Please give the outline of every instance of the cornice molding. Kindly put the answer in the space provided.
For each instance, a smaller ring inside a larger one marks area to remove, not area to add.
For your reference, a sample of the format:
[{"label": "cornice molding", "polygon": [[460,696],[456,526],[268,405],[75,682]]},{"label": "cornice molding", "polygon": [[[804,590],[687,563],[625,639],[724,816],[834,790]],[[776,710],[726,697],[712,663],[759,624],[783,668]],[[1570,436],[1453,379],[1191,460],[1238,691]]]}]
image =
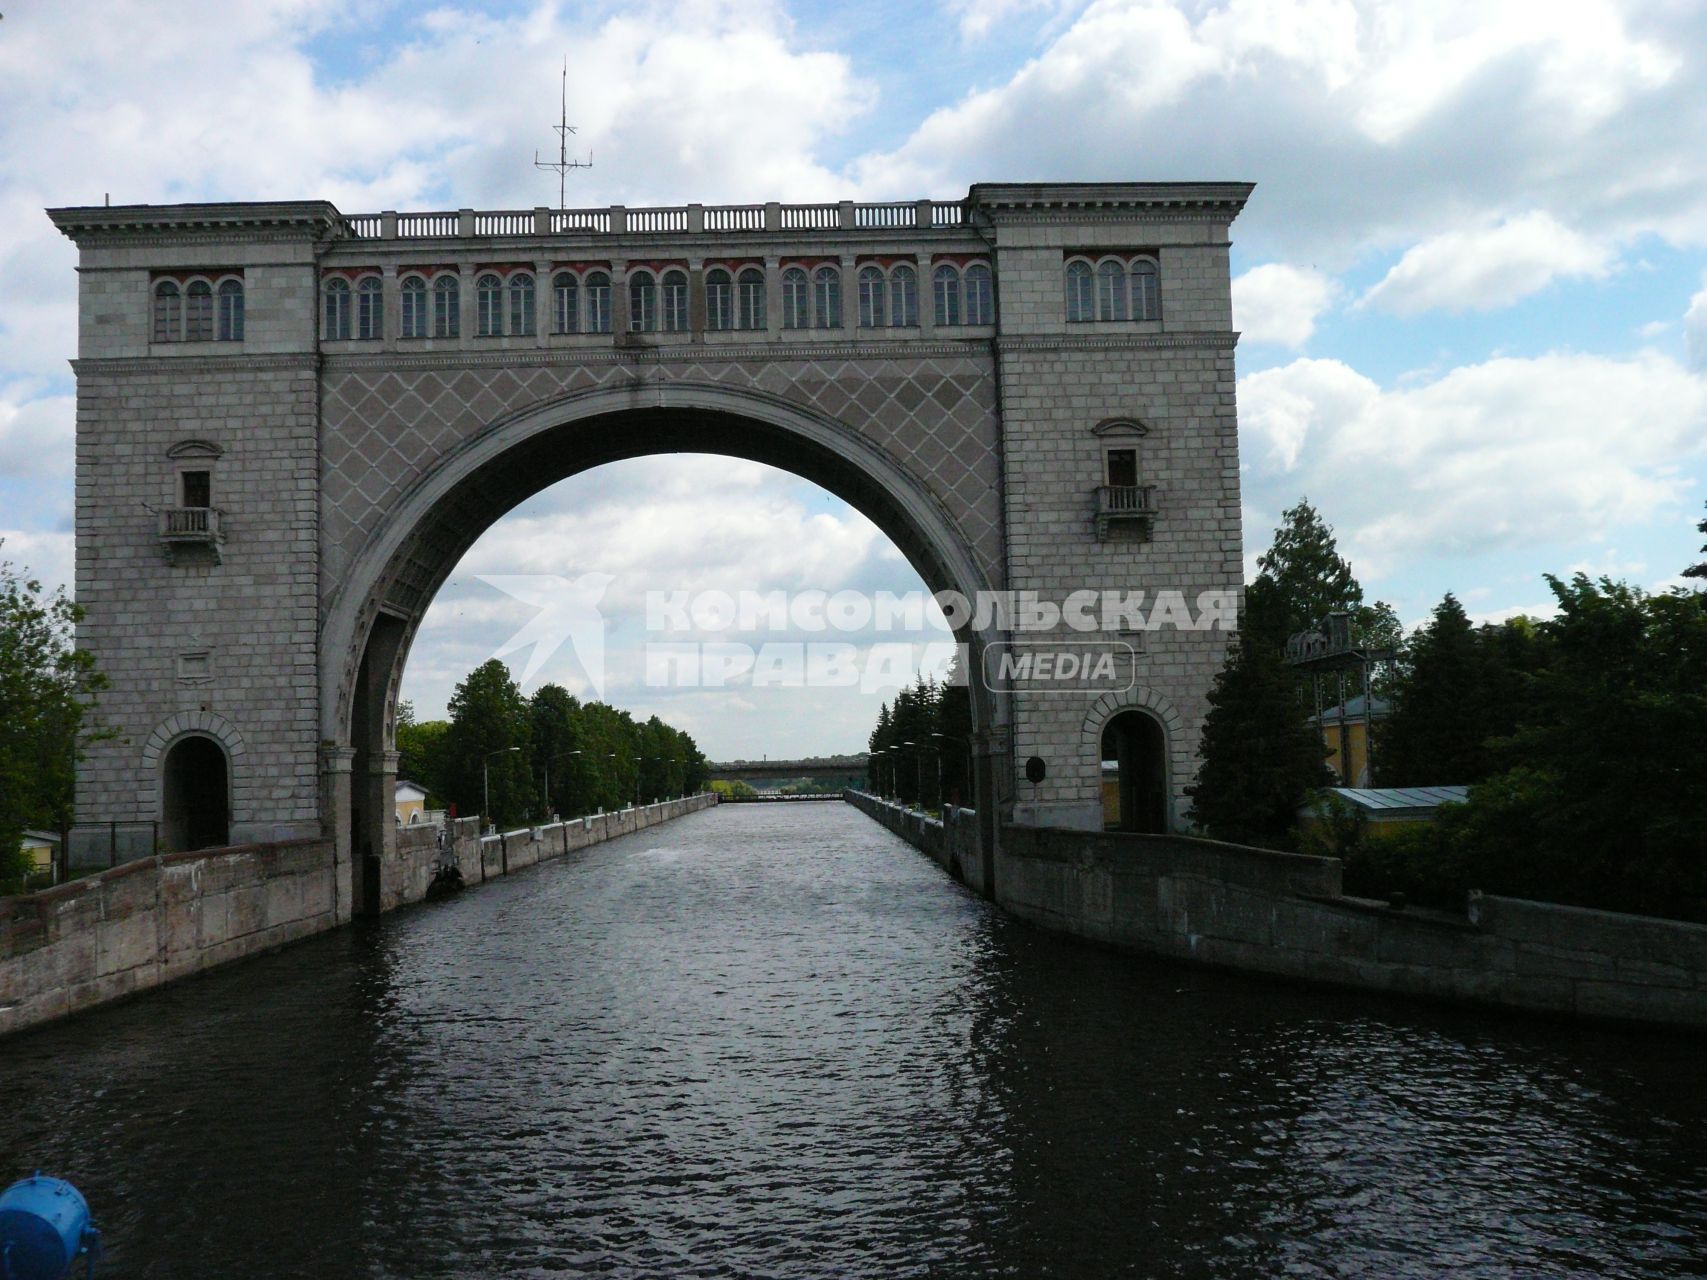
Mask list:
[{"label": "cornice molding", "polygon": [[300,354],[208,355],[79,358],[69,362],[75,375],[131,374],[136,373],[181,375],[190,373],[288,369],[314,371],[322,361],[317,353]]},{"label": "cornice molding", "polygon": [[46,210],[57,228],[80,245],[142,239],[164,243],[274,239],[315,240],[332,239],[349,234],[345,219],[331,203],[323,201],[249,202],[165,205],[73,206]]},{"label": "cornice molding", "polygon": [[628,349],[606,348],[541,348],[487,352],[449,351],[418,353],[326,354],[323,366],[328,373],[349,370],[524,366],[531,367],[628,364],[640,368],[666,364],[700,364],[722,362],[750,362],[757,367],[783,360],[817,361],[832,360],[906,360],[925,357],[949,357],[990,362],[989,338],[960,341],[903,341],[892,344],[869,343],[755,344],[683,344],[660,348]]},{"label": "cornice molding", "polygon": [[1236,332],[1210,331],[1190,331],[1173,333],[1118,335],[1054,335],[1030,337],[1005,337],[997,340],[996,346],[999,353],[1062,350],[1107,350],[1161,348],[1185,348],[1231,350],[1236,346],[1240,335]]}]

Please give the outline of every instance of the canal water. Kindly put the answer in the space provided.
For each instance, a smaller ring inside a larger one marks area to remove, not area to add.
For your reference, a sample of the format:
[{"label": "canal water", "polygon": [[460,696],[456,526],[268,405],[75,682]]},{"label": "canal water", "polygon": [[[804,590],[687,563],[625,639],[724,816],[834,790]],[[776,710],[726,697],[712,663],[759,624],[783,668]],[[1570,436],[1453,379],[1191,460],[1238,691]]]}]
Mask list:
[{"label": "canal water", "polygon": [[86,1190],[108,1241],[101,1277],[847,1277],[1696,1276],[1707,1269],[1707,1049],[1698,1042],[1298,988],[1102,951],[1037,932],[976,899],[872,821],[843,805],[748,805],[708,811],[529,872],[0,1043],[0,1180],[43,1167]]}]

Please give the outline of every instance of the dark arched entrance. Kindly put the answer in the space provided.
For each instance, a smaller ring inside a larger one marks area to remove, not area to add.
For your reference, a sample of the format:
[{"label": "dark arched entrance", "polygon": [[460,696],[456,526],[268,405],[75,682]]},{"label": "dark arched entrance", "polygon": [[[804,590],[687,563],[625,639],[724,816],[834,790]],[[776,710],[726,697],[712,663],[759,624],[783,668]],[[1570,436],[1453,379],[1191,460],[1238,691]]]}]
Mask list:
[{"label": "dark arched entrance", "polygon": [[164,757],[162,780],[162,841],[166,852],[225,846],[229,841],[229,811],[228,766],[224,749],[211,738],[197,735],[182,738],[169,749]]},{"label": "dark arched entrance", "polygon": [[1100,757],[1104,800],[1104,825],[1106,829],[1142,833],[1163,833],[1169,830],[1166,737],[1160,722],[1142,711],[1130,710],[1115,715],[1103,729]]}]

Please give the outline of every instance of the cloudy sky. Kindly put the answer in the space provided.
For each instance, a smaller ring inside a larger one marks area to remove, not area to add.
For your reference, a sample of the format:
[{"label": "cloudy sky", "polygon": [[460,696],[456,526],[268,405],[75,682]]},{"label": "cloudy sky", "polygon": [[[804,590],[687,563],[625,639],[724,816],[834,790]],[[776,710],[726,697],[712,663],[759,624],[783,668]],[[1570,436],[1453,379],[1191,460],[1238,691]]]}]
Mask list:
[{"label": "cloudy sky", "polygon": [[[903,2],[403,3],[392,0],[13,0],[0,24],[0,555],[66,581],[70,565],[75,256],[40,211],[53,204],[321,197],[349,213],[391,208],[517,208],[555,201],[555,178],[530,163],[552,145],[561,59],[570,58],[570,111],[596,167],[571,177],[571,205],[956,197],[974,180],[1251,180],[1260,185],[1233,233],[1247,552],[1262,550],[1282,508],[1306,494],[1332,522],[1365,587],[1415,622],[1449,589],[1480,617],[1545,608],[1543,572],[1582,569],[1663,587],[1692,559],[1707,478],[1707,8],[1693,0],[1367,3],[1356,0],[907,0]],[[645,589],[917,588],[909,568],[860,515],[790,476],[735,462],[669,458],[625,464],[550,489],[492,529],[440,597],[410,663],[407,692],[428,714],[530,614],[479,574],[611,572],[619,619],[610,697],[690,728],[713,756],[845,750],[861,744],[881,691],[749,689],[670,693],[644,687],[633,651]],[[559,657],[541,675],[581,688],[582,672]]]}]

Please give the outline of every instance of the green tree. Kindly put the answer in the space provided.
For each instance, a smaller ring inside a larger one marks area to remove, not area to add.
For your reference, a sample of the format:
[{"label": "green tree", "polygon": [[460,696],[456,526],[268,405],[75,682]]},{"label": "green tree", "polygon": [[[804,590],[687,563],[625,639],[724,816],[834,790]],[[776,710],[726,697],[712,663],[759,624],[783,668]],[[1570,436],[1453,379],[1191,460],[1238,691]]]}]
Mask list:
[{"label": "green tree", "polygon": [[1326,751],[1318,733],[1306,724],[1299,704],[1296,681],[1273,641],[1285,607],[1273,585],[1256,584],[1247,595],[1246,610],[1228,658],[1207,696],[1210,706],[1199,751],[1202,763],[1195,785],[1188,790],[1193,802],[1190,817],[1217,839],[1283,849],[1292,846],[1297,810],[1310,791],[1333,781],[1324,761]]},{"label": "green tree", "polygon": [[451,795],[449,763],[447,753],[450,724],[444,720],[417,722],[412,705],[403,701],[398,707],[395,731],[395,742],[399,755],[397,778],[414,782],[425,788],[429,794],[429,807],[440,807]]},{"label": "green tree", "polygon": [[0,849],[15,850],[26,827],[60,830],[72,823],[74,776],[95,694],[107,684],[89,655],[73,647],[73,631],[83,612],[60,589],[48,596],[38,580],[17,573],[9,562],[0,561]]},{"label": "green tree", "polygon": [[1264,639],[1278,649],[1293,634],[1317,627],[1330,611],[1357,611],[1363,602],[1363,592],[1348,562],[1339,555],[1332,526],[1328,525],[1305,498],[1284,513],[1269,550],[1258,558],[1258,577],[1251,587],[1271,596],[1276,607],[1259,610]]},{"label": "green tree", "polygon": [[1412,637],[1405,647],[1404,671],[1392,691],[1392,714],[1378,728],[1377,753],[1382,784],[1394,786],[1458,785],[1482,781],[1489,774],[1490,762],[1484,743],[1488,735],[1483,683],[1484,664],[1477,633],[1458,600],[1449,592],[1435,609],[1430,624]]},{"label": "green tree", "polygon": [[1526,724],[1493,745],[1501,772],[1473,791],[1453,835],[1468,887],[1596,907],[1707,919],[1707,612],[1698,596],[1680,590],[1650,597],[1630,585],[1578,575],[1568,582],[1548,576],[1561,612],[1541,625],[1549,659],[1534,674]]},{"label": "green tree", "polygon": [[[559,684],[544,683],[529,700],[529,712],[532,758],[537,770],[545,812],[576,817],[597,807],[594,782],[596,763],[586,757],[587,745],[582,727],[582,707],[578,700]],[[542,793],[547,781],[551,790],[548,798]]]},{"label": "green tree", "polygon": [[[1683,572],[1683,576],[1687,577],[1707,579],[1707,559],[1687,567]],[[1698,533],[1707,534],[1707,518],[1703,518],[1696,526]],[[1707,544],[1703,544],[1701,550],[1707,556]]]},{"label": "green tree", "polygon": [[482,813],[487,822],[517,822],[538,811],[539,799],[531,783],[531,728],[528,707],[504,663],[494,658],[474,670],[455,690],[449,703],[450,719],[446,750],[450,773],[451,798],[462,815],[483,812],[484,776],[489,776],[491,813]]}]

